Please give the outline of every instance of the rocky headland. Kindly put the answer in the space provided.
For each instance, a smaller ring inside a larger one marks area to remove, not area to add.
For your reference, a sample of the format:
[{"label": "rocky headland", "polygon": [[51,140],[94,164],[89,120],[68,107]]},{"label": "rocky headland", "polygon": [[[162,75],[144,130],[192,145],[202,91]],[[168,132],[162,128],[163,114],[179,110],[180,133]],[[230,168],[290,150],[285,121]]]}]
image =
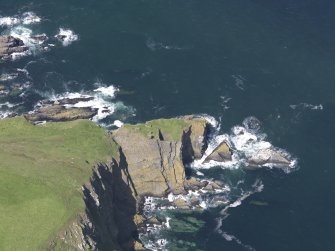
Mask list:
[{"label": "rocky headland", "polygon": [[[175,200],[170,203],[175,207],[185,209],[200,208],[198,199],[195,195],[188,200],[184,200],[177,196],[199,191],[214,191],[222,188],[223,184],[215,180],[204,181],[194,177],[187,177],[185,166],[194,161],[203,158],[208,147],[211,125],[205,118],[197,116],[185,116],[177,118],[153,120],[142,124],[131,125],[127,124],[103,137],[112,144],[111,154],[106,161],[95,160],[93,171],[87,176],[87,181],[83,183],[81,187],[75,186],[70,189],[79,190],[85,205],[82,209],[78,209],[73,216],[64,221],[63,225],[46,242],[41,244],[42,249],[53,250],[146,250],[139,238],[139,230],[149,224],[162,224],[162,220],[155,218],[147,218],[143,213],[143,204],[146,196],[165,197],[169,194],[176,196]],[[83,108],[72,108],[68,109],[62,105],[70,102],[65,100],[53,103],[41,108],[34,113],[25,115],[25,119],[30,122],[22,122],[23,117],[19,119],[23,136],[16,136],[17,140],[36,141],[32,133],[25,137],[24,132],[32,130],[37,132],[45,127],[58,128],[58,126],[72,129],[71,123],[87,123],[76,119],[93,117],[94,111]],[[290,160],[275,150],[269,150],[255,155],[250,160],[251,165],[262,165],[272,163],[289,164]],[[230,162],[234,151],[227,142],[223,141],[205,158],[204,162]],[[67,129],[61,130],[57,129],[58,133],[50,138],[56,142],[51,145],[49,150],[57,149],[66,143],[59,141]],[[78,143],[79,151],[81,145],[87,145],[85,134],[90,134],[91,126],[73,130],[83,136]],[[24,154],[28,157],[33,169],[35,159],[44,155],[38,154],[32,158],[19,147],[13,155]],[[32,125],[29,123],[42,120],[53,121],[60,121],[77,120],[77,122],[48,123],[41,125]],[[5,129],[6,122],[15,126],[15,119],[8,118],[0,122],[0,126],[5,130],[1,133],[14,129]],[[74,159],[78,158],[71,155],[69,150],[65,155]],[[86,164],[90,166],[92,160],[86,160]],[[77,136],[69,144],[79,140]],[[65,179],[71,179],[73,173]],[[63,168],[70,168],[65,165]],[[6,151],[4,155],[8,157]]]}]

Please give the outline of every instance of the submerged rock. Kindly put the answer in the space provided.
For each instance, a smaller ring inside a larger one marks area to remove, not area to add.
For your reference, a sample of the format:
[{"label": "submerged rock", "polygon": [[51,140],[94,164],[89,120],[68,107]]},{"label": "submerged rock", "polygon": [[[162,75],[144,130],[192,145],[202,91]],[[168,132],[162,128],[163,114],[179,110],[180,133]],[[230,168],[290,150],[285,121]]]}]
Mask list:
[{"label": "submerged rock", "polygon": [[52,105],[50,106],[42,107],[32,113],[28,114],[25,114],[24,117],[28,120],[32,122],[45,121],[52,121],[56,122],[65,121],[70,121],[80,119],[89,119],[93,117],[97,114],[97,110],[95,109],[85,107],[83,108],[65,108],[64,106],[58,105]]},{"label": "submerged rock", "polygon": [[28,47],[24,45],[23,41],[20,39],[16,38],[12,36],[0,36],[0,59],[8,59],[12,54],[16,53],[20,53],[24,52],[28,50]]}]

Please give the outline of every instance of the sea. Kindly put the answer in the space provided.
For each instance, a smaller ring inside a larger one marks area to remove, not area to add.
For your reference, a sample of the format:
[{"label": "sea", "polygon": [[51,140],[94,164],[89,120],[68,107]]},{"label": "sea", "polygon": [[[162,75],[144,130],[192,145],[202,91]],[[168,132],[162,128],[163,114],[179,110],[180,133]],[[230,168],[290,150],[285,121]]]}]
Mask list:
[{"label": "sea", "polygon": [[[158,118],[168,118],[191,114],[206,117],[213,125],[212,145],[218,138],[227,137],[241,153],[231,165],[214,165],[189,164],[189,173],[199,178],[220,180],[226,188],[217,192],[225,203],[217,204],[211,195],[203,196],[202,210],[182,210],[155,207],[154,198],[147,198],[146,214],[158,213],[167,218],[166,224],[141,235],[143,243],[151,250],[210,251],[331,251],[335,250],[335,168],[334,164],[335,148],[335,1],[331,0],[152,0],[9,0],[0,0],[0,34],[20,37],[30,47],[26,53],[13,55],[10,60],[0,62],[0,85],[5,86],[7,93],[0,90],[0,119],[33,111],[45,99],[54,100],[64,97],[91,97],[90,101],[79,103],[75,106],[91,106],[99,109],[99,114],[92,119],[110,131],[126,123],[136,123]],[[246,170],[242,156],[255,148],[248,139],[236,138],[236,129],[244,129],[258,147],[273,146],[285,153],[292,161],[292,166],[287,169],[268,166],[255,170]],[[49,40],[42,42],[32,38],[38,35],[46,35]]]}]

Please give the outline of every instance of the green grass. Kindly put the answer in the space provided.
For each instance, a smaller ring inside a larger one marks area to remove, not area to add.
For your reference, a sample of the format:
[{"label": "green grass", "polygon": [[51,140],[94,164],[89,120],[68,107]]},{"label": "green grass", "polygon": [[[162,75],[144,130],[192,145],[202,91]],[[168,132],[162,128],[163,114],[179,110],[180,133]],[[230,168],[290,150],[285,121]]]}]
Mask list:
[{"label": "green grass", "polygon": [[106,162],[116,154],[117,147],[104,130],[92,122],[84,120],[60,123],[48,123],[44,125],[34,126],[21,117],[0,120],[0,250],[37,250],[45,245],[48,241],[52,239],[59,230],[65,227],[68,222],[85,209],[81,189],[83,184],[89,180],[94,164],[100,161]]},{"label": "green grass", "polygon": [[125,125],[126,128],[129,128],[134,130],[146,136],[147,137],[159,138],[159,130],[160,130],[163,136],[164,140],[168,140],[177,141],[181,139],[181,136],[183,132],[186,128],[190,126],[190,124],[185,121],[186,120],[175,118],[171,119],[159,119],[150,121],[143,124],[129,125]]}]

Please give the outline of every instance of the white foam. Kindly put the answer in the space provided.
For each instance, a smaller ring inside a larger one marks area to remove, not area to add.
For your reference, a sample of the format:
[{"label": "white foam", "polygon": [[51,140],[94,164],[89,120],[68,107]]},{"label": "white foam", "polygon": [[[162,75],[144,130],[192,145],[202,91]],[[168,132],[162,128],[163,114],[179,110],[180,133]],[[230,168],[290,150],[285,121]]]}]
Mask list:
[{"label": "white foam", "polygon": [[92,98],[92,99],[85,101],[80,101],[74,104],[67,104],[64,106],[68,108],[75,107],[80,108],[89,107],[95,109],[97,109],[97,115],[94,116],[93,119],[96,122],[103,119],[112,114],[115,110],[115,105],[112,103],[103,99],[104,98],[99,95],[90,95],[78,93],[65,93],[65,94],[53,96],[49,98],[54,101],[66,98],[72,99],[81,98]]},{"label": "white foam", "polygon": [[3,73],[5,74],[1,74],[0,77],[0,81],[6,82],[4,81],[9,81],[13,80],[18,77],[18,74],[14,73]]},{"label": "white foam", "polygon": [[99,92],[104,95],[111,97],[115,97],[115,95],[118,90],[117,88],[112,85],[107,87],[103,87],[103,86],[98,88],[93,91],[95,92]]},{"label": "white foam", "polygon": [[[118,89],[112,85],[107,87],[99,87],[92,91],[85,91],[72,93],[68,92],[61,94],[56,94],[52,92],[41,92],[35,89],[35,92],[46,99],[56,102],[63,99],[79,99],[83,98],[87,100],[79,100],[75,103],[70,102],[70,104],[63,104],[67,108],[75,107],[80,108],[89,107],[97,110],[97,114],[91,119],[96,122],[105,127],[115,126],[120,127],[123,125],[123,122],[119,120],[115,120],[113,124],[102,123],[102,120],[113,114],[116,111],[122,113],[122,119],[125,119],[129,117],[135,116],[135,110],[131,107],[129,107],[118,101],[114,101],[115,96]],[[43,103],[38,103],[35,108],[43,107]]]},{"label": "white foam", "polygon": [[20,24],[28,25],[32,24],[39,23],[43,20],[33,12],[26,12],[21,15],[23,16],[18,16],[8,17],[10,16],[4,17],[0,17],[0,26],[5,27],[9,27],[14,26]]},{"label": "white foam", "polygon": [[15,17],[0,17],[0,26],[4,27],[7,26],[12,26],[20,23],[20,19]]},{"label": "white foam", "polygon": [[115,120],[113,123],[113,125],[119,128],[123,126],[124,123],[119,120]]},{"label": "white foam", "polygon": [[157,42],[152,39],[153,38],[148,38],[146,42],[146,45],[150,50],[154,51],[163,49],[164,50],[182,50],[187,48],[185,48],[173,45],[168,45],[161,42]]},{"label": "white foam", "polygon": [[73,32],[73,31],[69,29],[59,28],[59,31],[57,35],[55,35],[55,39],[56,38],[62,42],[63,46],[67,46],[76,41],[79,39],[78,35]]},{"label": "white foam", "polygon": [[232,77],[235,81],[235,86],[241,90],[244,91],[245,89],[245,83],[244,83],[246,80],[243,76],[239,75],[232,75]]},{"label": "white foam", "polygon": [[8,102],[4,102],[6,103],[0,103],[0,108],[5,108],[3,107],[7,108],[5,107],[9,108],[12,108],[18,105],[16,104],[15,104]]},{"label": "white foam", "polygon": [[316,105],[305,103],[299,103],[301,104],[290,105],[290,108],[294,110],[296,109],[300,109],[305,110],[303,109],[318,110],[323,110],[323,106],[322,104]]},{"label": "white foam", "polygon": [[40,23],[42,19],[33,12],[26,12],[24,13],[23,14],[21,20],[23,24],[29,25],[30,24]]},{"label": "white foam", "polygon": [[224,96],[220,96],[220,100],[221,100],[220,104],[223,110],[227,110],[231,107],[229,107],[228,104],[232,98]]},{"label": "white foam", "polygon": [[[191,163],[190,166],[196,169],[208,169],[217,166],[226,169],[237,169],[241,167],[249,166],[248,159],[251,159],[256,156],[260,158],[262,153],[269,153],[269,151],[276,152],[291,162],[287,167],[282,164],[277,164],[273,163],[263,165],[271,168],[275,167],[282,168],[285,172],[289,172],[297,167],[297,160],[291,156],[288,152],[283,149],[274,147],[269,141],[266,141],[266,134],[260,132],[260,123],[255,117],[248,117],[243,122],[243,126],[241,125],[234,126],[231,130],[231,134],[214,135],[210,138],[208,146],[202,158]],[[227,143],[233,151],[232,157],[232,161],[221,162],[213,161],[205,162],[206,158],[223,142]]]},{"label": "white foam", "polygon": [[3,119],[8,117],[8,115],[9,117],[11,113],[7,111],[0,111],[0,119]]}]

